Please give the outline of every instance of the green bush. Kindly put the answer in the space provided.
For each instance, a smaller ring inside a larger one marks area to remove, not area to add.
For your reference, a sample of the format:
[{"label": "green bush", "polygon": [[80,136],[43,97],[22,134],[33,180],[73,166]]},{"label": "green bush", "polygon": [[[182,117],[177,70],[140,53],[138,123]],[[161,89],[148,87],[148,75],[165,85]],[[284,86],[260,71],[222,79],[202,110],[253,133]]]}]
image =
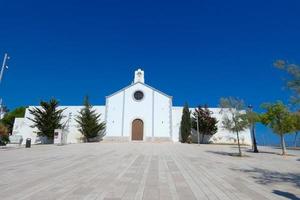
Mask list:
[{"label": "green bush", "polygon": [[2,145],[2,146],[7,144],[8,142],[9,144],[9,140],[8,129],[2,124],[0,124],[0,145]]}]

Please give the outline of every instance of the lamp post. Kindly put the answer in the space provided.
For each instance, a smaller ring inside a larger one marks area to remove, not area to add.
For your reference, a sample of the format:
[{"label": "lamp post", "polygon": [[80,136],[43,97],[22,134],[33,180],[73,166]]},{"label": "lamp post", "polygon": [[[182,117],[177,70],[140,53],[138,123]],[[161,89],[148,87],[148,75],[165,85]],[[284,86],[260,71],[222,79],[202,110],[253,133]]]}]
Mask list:
[{"label": "lamp post", "polygon": [[1,70],[0,75],[0,83],[1,83],[3,75],[5,69],[8,69],[8,66],[6,62],[8,62],[6,61],[10,59],[10,58],[6,52],[4,55],[4,57]]},{"label": "lamp post", "polygon": [[[259,152],[257,148],[257,146],[255,134],[255,122],[253,121],[253,116],[249,116],[252,117],[252,120],[250,125],[250,129],[252,137],[252,141],[253,151],[254,153],[258,153]],[[254,106],[250,105],[248,107],[250,114],[253,114],[253,107]]]},{"label": "lamp post", "polygon": [[[11,59],[10,58],[6,52],[4,55],[4,57],[1,69],[0,76],[0,83],[1,85],[3,74],[5,69],[8,69],[7,60]],[[3,107],[2,103],[2,99],[1,97],[0,110],[0,119],[2,119]]]}]

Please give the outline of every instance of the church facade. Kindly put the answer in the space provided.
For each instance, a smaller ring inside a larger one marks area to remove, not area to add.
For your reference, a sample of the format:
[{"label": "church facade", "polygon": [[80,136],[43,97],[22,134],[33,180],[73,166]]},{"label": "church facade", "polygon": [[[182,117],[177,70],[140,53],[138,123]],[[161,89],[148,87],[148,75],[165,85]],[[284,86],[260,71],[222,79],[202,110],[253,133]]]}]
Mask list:
[{"label": "church facade", "polygon": [[[101,116],[101,120],[106,121],[106,134],[103,140],[130,141],[169,141],[178,142],[180,139],[180,125],[183,107],[177,107],[172,105],[172,97],[146,84],[144,78],[144,71],[138,69],[134,75],[134,80],[132,84],[106,97],[106,102],[104,106],[93,106]],[[82,106],[61,106],[58,108],[65,109],[63,123],[66,124],[64,131],[65,138],[66,143],[76,143],[80,142],[84,139],[78,129],[78,125],[75,119]],[[33,143],[39,143],[41,139],[36,134],[37,130],[31,126],[34,124],[28,119],[33,117],[29,114],[29,109],[35,106],[30,106],[26,109],[25,118],[16,118],[13,130],[13,135],[22,135],[24,143],[26,138],[31,138]],[[222,116],[219,108],[210,108],[213,116],[217,118],[218,122],[218,132],[213,136],[207,139],[213,143],[236,143],[236,137],[234,133],[230,133],[226,130],[222,128]],[[240,133],[241,142],[245,144],[251,144],[250,130],[246,130]],[[193,130],[193,136],[197,135]],[[195,110],[191,108],[191,111]]]}]

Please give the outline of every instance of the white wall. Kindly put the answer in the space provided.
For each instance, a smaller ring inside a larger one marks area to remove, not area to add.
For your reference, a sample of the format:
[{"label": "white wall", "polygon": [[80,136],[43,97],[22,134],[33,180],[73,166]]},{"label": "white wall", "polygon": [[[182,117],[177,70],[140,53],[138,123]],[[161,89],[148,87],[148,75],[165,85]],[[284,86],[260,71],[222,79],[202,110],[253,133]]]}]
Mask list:
[{"label": "white wall", "polygon": [[[125,99],[124,120],[124,136],[129,136],[131,139],[132,121],[135,119],[139,119],[143,120],[144,126],[144,139],[147,137],[151,137],[152,135],[152,91],[150,88],[146,87],[142,84],[138,83],[130,87],[125,90]],[[144,98],[140,101],[136,101],[133,97],[133,93],[138,90],[142,90],[144,94]]]},{"label": "white wall", "polygon": [[123,101],[124,95],[123,91],[120,92],[106,99],[106,127],[107,135],[105,136],[121,136],[122,132],[122,119],[123,105]]},{"label": "white wall", "polygon": [[[144,140],[147,137],[151,138],[153,133],[155,137],[168,137],[172,136],[172,141],[179,141],[179,134],[182,111],[183,107],[171,107],[171,117],[170,114],[170,108],[172,101],[170,98],[142,84],[137,84],[112,96],[107,99],[107,123],[106,136],[123,136],[128,136],[131,140],[131,129],[132,121],[137,118],[142,119],[144,123]],[[64,116],[63,123],[67,120],[70,113],[71,113],[71,117],[67,139],[67,143],[76,143],[81,142],[82,136],[78,130],[78,126],[75,118],[82,106],[60,106],[59,109],[65,109],[63,113]],[[32,118],[27,108],[26,110],[24,118],[17,118],[14,125],[13,134],[23,135],[23,143],[25,143],[26,138],[31,138],[33,143],[39,142],[36,134],[37,130],[36,128],[32,128],[33,122],[27,118]],[[236,134],[229,132],[222,127],[222,116],[219,108],[209,108],[213,112],[212,116],[217,118],[218,122],[218,132],[210,138],[210,141],[214,143],[237,143]],[[250,130],[248,129],[240,133],[241,143],[247,144],[251,144],[251,139]],[[142,101],[138,102],[133,99],[132,94],[137,90],[142,90],[145,95]],[[94,106],[98,113],[101,113],[101,120],[104,121],[106,110],[105,106]],[[124,116],[123,131],[122,133],[123,94],[124,96]],[[31,106],[28,108],[32,108],[35,106]],[[192,112],[195,109],[191,108]],[[154,128],[152,133],[152,127]]]},{"label": "white wall", "polygon": [[[216,118],[218,121],[218,132],[209,140],[215,143],[237,143],[237,138],[236,133],[234,133],[230,132],[222,127],[222,121],[223,115],[220,113],[221,109],[219,108],[208,108],[213,112],[212,116]],[[250,129],[246,129],[246,130],[239,133],[240,138],[240,142],[243,144],[251,145],[251,138]]]},{"label": "white wall", "polygon": [[[107,136],[123,136],[128,137],[131,141],[132,123],[133,119],[139,119],[143,120],[144,126],[144,141],[146,138],[159,137],[170,137],[171,132],[170,128],[171,116],[170,117],[171,109],[171,98],[148,86],[144,84],[140,83],[136,83],[116,93],[111,96],[107,97]],[[140,90],[144,93],[144,98],[140,101],[135,100],[133,96],[134,92]]]},{"label": "white wall", "polygon": [[[67,143],[77,143],[81,141],[82,135],[78,130],[78,124],[75,120],[76,117],[81,108],[84,108],[81,106],[61,106],[57,108],[60,109],[65,109],[63,112],[64,117],[61,123],[65,123],[68,119],[70,114],[71,117],[69,121],[69,128],[67,133],[66,131],[67,137]],[[25,116],[24,118],[17,118],[16,122],[13,129],[13,134],[22,135],[23,139],[23,144],[25,143],[26,139],[27,138],[31,138],[33,144],[38,143],[39,139],[36,134],[38,130],[36,128],[32,128],[33,122],[29,119],[27,118],[33,118],[33,116],[29,113],[29,109],[31,109],[36,106],[30,106],[30,107],[26,109]],[[99,113],[101,114],[101,121],[104,121],[105,117],[105,107],[103,106],[94,106],[93,109],[94,109]]]},{"label": "white wall", "polygon": [[25,123],[24,125],[24,118],[15,118],[14,123],[13,129],[12,131],[12,135],[20,135],[23,127],[24,127]]},{"label": "white wall", "polygon": [[168,137],[172,136],[171,129],[172,121],[172,99],[165,96],[160,93],[156,91],[154,91],[154,136],[159,137]]},{"label": "white wall", "polygon": [[172,107],[172,138],[174,142],[178,142],[180,139],[180,126],[182,114],[183,107]]},{"label": "white wall", "polygon": [[[157,137],[172,138],[173,141],[179,141],[180,137],[180,125],[183,107],[172,107],[172,97],[168,96],[157,90],[141,82],[137,82],[107,97],[105,106],[94,106],[98,113],[101,113],[102,117],[101,120],[106,121],[106,137],[127,137],[131,141],[132,121],[135,119],[139,119],[143,120],[144,126],[144,141],[148,138]],[[65,109],[63,113],[66,116],[63,120],[64,123],[68,118],[70,113],[71,117],[67,140],[68,143],[76,143],[81,141],[82,136],[78,129],[75,118],[82,106],[60,106],[59,109]],[[37,130],[31,127],[33,124],[32,120],[27,119],[32,117],[28,111],[27,108],[24,119],[16,119],[13,132],[15,134],[19,134],[23,135],[24,143],[26,138],[32,138],[32,142],[34,143],[38,142],[36,135]],[[209,108],[213,112],[213,116],[219,121],[218,126],[218,131],[210,140],[211,142],[218,143],[232,143],[236,142],[236,134],[230,133],[226,130],[222,128],[222,116],[219,112],[220,108]],[[250,130],[245,131],[240,133],[242,143],[251,144]],[[144,91],[144,98],[140,101],[136,101],[133,96],[134,92],[138,90]],[[195,109],[191,108],[192,112]],[[32,108],[33,106],[28,107]]]},{"label": "white wall", "polygon": [[[220,108],[209,108],[209,110],[213,112],[212,115],[214,117],[218,120],[218,129],[217,133],[213,135],[210,139],[210,142],[215,143],[221,143],[228,144],[237,143],[237,138],[235,133],[232,133],[228,131],[222,127],[222,120],[223,116],[220,112]],[[178,141],[179,139],[180,124],[181,120],[182,113],[183,107],[173,107],[172,111],[173,125],[173,141]],[[239,133],[241,143],[249,145],[251,145],[251,136],[250,131],[251,130],[247,129],[244,131]],[[190,111],[193,112],[195,108],[190,108]]]}]

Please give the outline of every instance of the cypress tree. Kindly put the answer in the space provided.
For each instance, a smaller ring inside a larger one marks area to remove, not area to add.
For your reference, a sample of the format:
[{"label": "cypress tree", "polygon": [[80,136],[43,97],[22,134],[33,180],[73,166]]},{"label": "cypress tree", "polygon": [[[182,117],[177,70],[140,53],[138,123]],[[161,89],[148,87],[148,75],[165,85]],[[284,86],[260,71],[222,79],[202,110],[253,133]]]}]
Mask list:
[{"label": "cypress tree", "polygon": [[101,122],[100,120],[101,114],[99,114],[94,110],[92,105],[89,103],[89,99],[87,95],[84,99],[84,107],[79,111],[79,115],[78,115],[75,120],[79,125],[79,129],[78,129],[84,136],[85,137],[87,142],[101,140],[105,133],[105,122]]},{"label": "cypress tree", "polygon": [[181,141],[182,143],[186,143],[188,140],[189,135],[190,137],[191,131],[191,120],[189,108],[187,103],[185,103],[183,110],[181,123],[180,127]]}]

